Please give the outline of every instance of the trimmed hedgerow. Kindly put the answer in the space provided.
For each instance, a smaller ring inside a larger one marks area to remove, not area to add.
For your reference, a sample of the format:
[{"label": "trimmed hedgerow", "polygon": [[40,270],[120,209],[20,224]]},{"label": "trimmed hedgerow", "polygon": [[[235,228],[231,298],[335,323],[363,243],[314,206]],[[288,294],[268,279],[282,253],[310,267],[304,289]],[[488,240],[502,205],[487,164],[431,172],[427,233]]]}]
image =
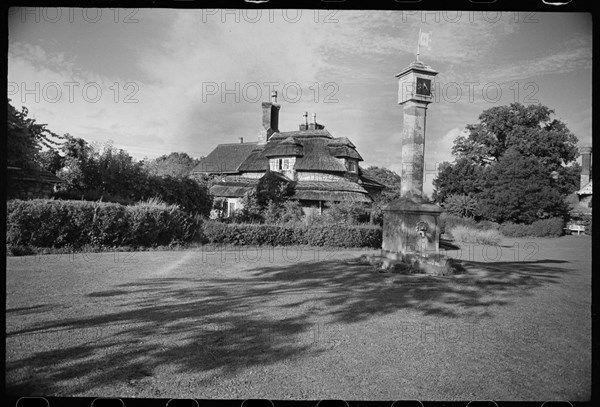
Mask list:
[{"label": "trimmed hedgerow", "polygon": [[114,203],[36,199],[27,201],[15,200],[9,201],[7,207],[7,242],[8,246],[31,247],[46,247],[59,248],[63,247],[80,248],[85,246],[100,247],[117,247],[127,245],[135,247],[148,247],[172,245],[201,240],[201,221],[199,217],[190,215],[175,206],[154,202],[148,202],[127,206]]},{"label": "trimmed hedgerow", "polygon": [[501,225],[500,230],[503,235],[507,237],[557,237],[563,235],[563,229],[565,224],[562,218],[555,217],[555,218],[544,219],[535,221],[531,224],[517,224],[508,222]]},{"label": "trimmed hedgerow", "polygon": [[382,233],[381,228],[374,226],[346,226],[325,224],[308,226],[303,224],[272,225],[264,224],[228,224],[212,221],[208,221],[203,224],[203,234],[210,243],[245,245],[271,245],[275,246],[294,245],[326,246],[337,247],[381,247]]}]

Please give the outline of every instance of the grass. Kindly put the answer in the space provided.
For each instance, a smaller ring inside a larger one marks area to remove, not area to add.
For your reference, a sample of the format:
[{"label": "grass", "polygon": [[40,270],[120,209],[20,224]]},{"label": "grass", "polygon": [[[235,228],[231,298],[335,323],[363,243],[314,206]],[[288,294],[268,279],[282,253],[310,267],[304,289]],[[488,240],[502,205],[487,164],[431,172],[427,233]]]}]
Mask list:
[{"label": "grass", "polygon": [[6,293],[6,388],[9,395],[193,398],[237,398],[383,400],[402,399],[582,400],[591,396],[591,338],[591,238],[570,236],[557,239],[505,240],[495,247],[461,243],[444,254],[461,260],[466,272],[453,277],[377,273],[359,261],[360,255],[373,250],[305,248],[214,248],[206,246],[180,251],[72,253],[7,258]]}]

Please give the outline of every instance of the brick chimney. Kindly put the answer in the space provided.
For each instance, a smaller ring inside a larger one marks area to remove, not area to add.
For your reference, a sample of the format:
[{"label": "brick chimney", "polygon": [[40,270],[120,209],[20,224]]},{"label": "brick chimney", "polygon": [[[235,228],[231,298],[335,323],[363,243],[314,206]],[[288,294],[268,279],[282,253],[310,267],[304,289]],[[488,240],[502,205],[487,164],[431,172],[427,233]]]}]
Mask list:
[{"label": "brick chimney", "polygon": [[278,126],[279,115],[280,105],[276,104],[277,100],[277,92],[273,91],[271,95],[271,102],[262,102],[262,127],[261,131],[258,137],[258,144],[266,144],[272,134],[279,131]]},{"label": "brick chimney", "polygon": [[303,124],[302,122],[299,126],[299,130],[307,130],[308,128],[308,112],[304,112],[303,117]]},{"label": "brick chimney", "polygon": [[583,188],[591,179],[591,160],[592,146],[583,146],[579,148],[582,158],[582,167],[580,179],[580,188]]}]

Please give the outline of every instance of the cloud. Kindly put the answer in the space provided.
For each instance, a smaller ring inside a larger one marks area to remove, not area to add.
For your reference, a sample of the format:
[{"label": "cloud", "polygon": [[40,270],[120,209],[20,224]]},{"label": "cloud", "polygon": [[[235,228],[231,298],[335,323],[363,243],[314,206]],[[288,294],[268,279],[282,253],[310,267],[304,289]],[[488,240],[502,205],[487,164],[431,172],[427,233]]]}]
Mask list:
[{"label": "cloud", "polygon": [[[514,50],[512,44],[535,37],[530,35],[544,28],[542,15],[539,24],[524,24],[524,17],[508,13],[500,15],[478,13],[302,10],[163,10],[143,10],[137,14],[138,23],[115,25],[110,18],[102,25],[78,24],[58,33],[59,24],[44,26],[43,38],[34,38],[35,27],[25,27],[11,33],[9,45],[9,81],[32,88],[39,81],[41,90],[50,83],[63,84],[70,81],[79,83],[75,101],[35,102],[27,95],[24,104],[53,130],[95,140],[114,139],[116,147],[125,148],[136,157],[165,155],[172,151],[184,151],[196,156],[208,154],[218,143],[235,142],[238,135],[249,141],[254,138],[260,125],[260,102],[269,99],[269,88],[264,82],[277,82],[281,105],[280,129],[295,130],[303,111],[316,112],[319,120],[336,136],[350,137],[367,163],[375,165],[398,166],[402,114],[396,100],[397,85],[394,74],[413,60],[419,28],[432,32],[432,50],[423,50],[421,58],[440,71],[438,78],[441,83],[475,81],[504,83],[502,90],[508,98],[510,81],[545,73],[564,74],[588,69],[591,64],[591,28],[579,34],[567,32],[566,39],[532,53]],[[449,134],[476,120],[479,113],[494,105],[483,99],[480,86],[473,102],[465,93],[459,101],[439,100],[434,103],[428,116],[427,153],[437,160],[449,155],[451,143]],[[96,83],[102,90],[102,99],[92,103],[82,97],[81,88],[88,83]],[[336,103],[324,103],[329,82],[334,85]],[[564,119],[574,123],[575,112],[564,110]],[[302,97],[295,101],[290,100],[299,88]],[[22,93],[13,94],[13,102],[21,101]],[[138,102],[124,103],[129,95]],[[208,92],[208,86],[216,86],[216,93]],[[105,55],[107,62],[94,64]],[[251,100],[256,89],[262,94]],[[290,83],[288,95],[282,89]],[[582,125],[580,132],[592,131]],[[66,42],[66,35],[77,39]]]}]

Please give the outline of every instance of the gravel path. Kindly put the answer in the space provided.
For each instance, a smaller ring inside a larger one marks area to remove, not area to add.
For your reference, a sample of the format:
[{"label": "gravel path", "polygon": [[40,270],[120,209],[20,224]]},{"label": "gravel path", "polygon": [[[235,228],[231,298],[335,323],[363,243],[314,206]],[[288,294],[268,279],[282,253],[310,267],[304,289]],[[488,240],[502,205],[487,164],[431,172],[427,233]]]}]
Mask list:
[{"label": "gravel path", "polygon": [[464,246],[447,254],[462,260],[467,272],[452,278],[378,273],[357,261],[360,255],[374,251],[280,248],[215,251],[210,248],[184,251],[31,256],[7,258],[6,351],[7,394],[19,395],[193,398],[345,399],[350,400],[585,400],[591,396],[591,237],[569,236],[557,239],[505,240],[501,249]]}]

